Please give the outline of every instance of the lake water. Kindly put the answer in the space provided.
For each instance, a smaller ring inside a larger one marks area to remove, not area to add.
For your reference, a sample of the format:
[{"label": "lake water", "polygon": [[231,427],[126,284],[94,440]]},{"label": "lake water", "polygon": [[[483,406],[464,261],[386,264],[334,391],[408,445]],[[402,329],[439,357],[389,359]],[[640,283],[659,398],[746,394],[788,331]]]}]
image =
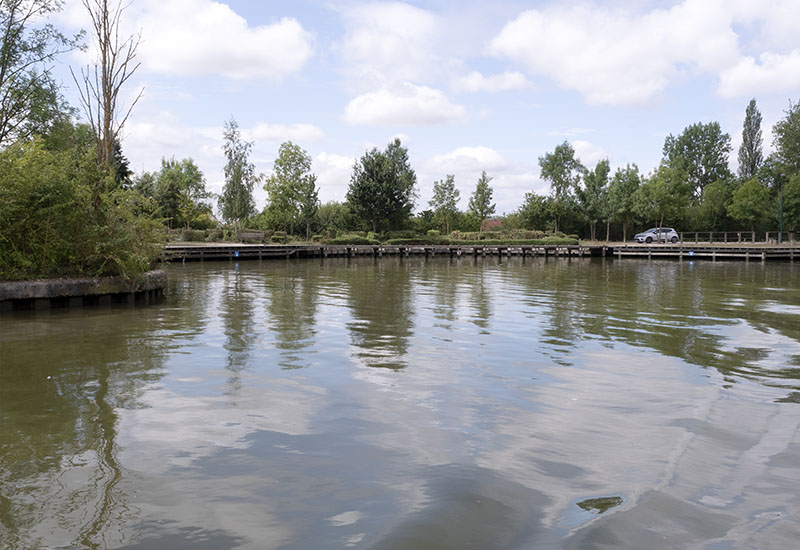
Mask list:
[{"label": "lake water", "polygon": [[0,318],[0,545],[3,549],[58,548],[194,549],[464,549],[617,548],[794,549],[800,548],[800,264],[669,261],[471,257],[304,260],[170,265],[167,298],[157,305],[12,313]]}]

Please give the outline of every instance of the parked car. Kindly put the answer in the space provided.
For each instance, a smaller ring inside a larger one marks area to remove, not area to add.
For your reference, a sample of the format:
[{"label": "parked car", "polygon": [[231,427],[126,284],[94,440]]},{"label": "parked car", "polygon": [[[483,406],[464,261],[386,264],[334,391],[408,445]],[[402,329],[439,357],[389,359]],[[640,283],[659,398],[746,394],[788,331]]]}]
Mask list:
[{"label": "parked car", "polygon": [[636,234],[634,238],[635,241],[641,243],[666,242],[677,243],[679,239],[678,233],[673,228],[651,228],[644,232]]}]

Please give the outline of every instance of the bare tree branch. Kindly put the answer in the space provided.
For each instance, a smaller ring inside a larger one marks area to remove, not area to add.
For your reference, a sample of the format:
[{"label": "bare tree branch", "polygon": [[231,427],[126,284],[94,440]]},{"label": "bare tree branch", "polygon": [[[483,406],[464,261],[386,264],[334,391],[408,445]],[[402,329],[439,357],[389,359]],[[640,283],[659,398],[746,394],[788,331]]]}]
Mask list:
[{"label": "bare tree branch", "polygon": [[130,36],[124,39],[120,35],[121,17],[128,5],[123,5],[120,0],[111,9],[108,0],[81,0],[89,14],[98,51],[98,59],[94,65],[81,70],[80,82],[72,70],[72,75],[80,92],[81,102],[97,141],[98,162],[110,169],[113,165],[114,147],[125,124],[132,110],[144,93],[142,89],[138,93],[127,109],[117,103],[121,89],[141,65],[135,61],[137,51],[141,38],[140,34]]}]

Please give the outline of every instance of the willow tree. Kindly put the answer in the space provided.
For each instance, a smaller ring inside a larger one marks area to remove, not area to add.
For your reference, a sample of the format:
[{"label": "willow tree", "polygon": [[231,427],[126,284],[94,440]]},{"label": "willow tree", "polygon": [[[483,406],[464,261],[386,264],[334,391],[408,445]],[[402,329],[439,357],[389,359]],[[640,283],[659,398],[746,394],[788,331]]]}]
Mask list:
[{"label": "willow tree", "polygon": [[120,33],[121,19],[126,6],[120,1],[110,6],[108,0],[81,0],[92,21],[92,32],[98,57],[94,64],[81,69],[79,79],[70,68],[74,80],[79,90],[81,103],[96,138],[98,163],[110,171],[114,169],[115,147],[119,140],[119,135],[135,105],[142,96],[143,90],[138,93],[127,108],[119,102],[119,94],[125,84],[133,75],[140,65],[135,59],[141,35],[134,35],[123,38]]}]

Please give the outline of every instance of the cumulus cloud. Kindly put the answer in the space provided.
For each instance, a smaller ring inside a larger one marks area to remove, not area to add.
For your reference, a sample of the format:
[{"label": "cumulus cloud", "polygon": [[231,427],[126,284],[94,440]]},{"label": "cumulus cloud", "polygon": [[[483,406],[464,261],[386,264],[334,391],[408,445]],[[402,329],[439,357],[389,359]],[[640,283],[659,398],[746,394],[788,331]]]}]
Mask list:
[{"label": "cumulus cloud", "polygon": [[498,152],[491,148],[483,146],[463,146],[455,149],[447,153],[432,157],[428,163],[429,168],[445,173],[454,173],[460,171],[479,172],[483,170],[489,171],[502,169],[506,167],[508,163]]},{"label": "cumulus cloud", "polygon": [[485,76],[479,72],[473,71],[467,75],[453,80],[453,88],[458,91],[473,92],[495,92],[522,89],[530,86],[530,83],[522,73],[516,72],[506,72],[489,76]]},{"label": "cumulus cloud", "polygon": [[344,200],[349,184],[353,166],[355,162],[355,158],[337,154],[323,152],[313,157],[312,166],[312,170],[317,176],[317,183],[319,187],[319,196],[322,203],[334,200],[340,202]]},{"label": "cumulus cloud", "polygon": [[291,141],[299,143],[313,141],[318,141],[324,138],[325,135],[322,129],[312,124],[279,124],[257,123],[248,133],[251,138],[257,141],[265,141],[276,142]]},{"label": "cumulus cloud", "polygon": [[642,104],[665,89],[670,82],[686,70],[716,72],[734,63],[739,57],[737,37],[731,26],[732,16],[721,1],[688,0],[667,10],[658,9],[642,14],[633,14],[591,4],[581,4],[564,7],[559,5],[543,10],[528,10],[508,23],[490,43],[488,52],[517,61],[532,73],[550,76],[562,87],[579,91],[590,103],[617,105]]},{"label": "cumulus cloud", "polygon": [[438,17],[428,11],[404,3],[389,2],[385,3],[373,3],[353,7],[343,12],[346,29],[340,48],[346,72],[355,86],[364,89],[387,87],[394,82],[419,81],[432,73],[437,63],[433,45],[439,24]]},{"label": "cumulus cloud", "polygon": [[384,89],[362,94],[350,101],[345,110],[345,119],[349,124],[360,125],[364,124],[387,125],[422,126],[456,122],[463,119],[467,113],[464,107],[450,102],[442,91],[428,87],[406,83],[392,89]]},{"label": "cumulus cloud", "polygon": [[722,72],[718,91],[720,95],[727,98],[751,96],[760,93],[764,93],[800,90],[800,48],[785,55],[768,53],[761,54],[757,63],[755,58],[748,56],[741,59],[737,64]]},{"label": "cumulus cloud", "polygon": [[[258,77],[278,79],[300,70],[313,54],[312,36],[296,19],[285,17],[267,25],[252,26],[226,4],[209,0],[146,0],[129,5],[124,17],[125,34],[134,34],[141,28],[141,41],[139,45],[137,60],[141,61],[143,70],[174,75],[221,75],[228,78],[243,79]],[[80,2],[74,2],[63,16],[63,20],[72,26],[91,28]],[[84,55],[83,60],[96,57],[91,50]]]},{"label": "cumulus cloud", "polygon": [[589,142],[584,140],[574,140],[571,143],[575,151],[576,156],[586,168],[592,169],[599,161],[609,157],[608,152],[604,149]]}]

